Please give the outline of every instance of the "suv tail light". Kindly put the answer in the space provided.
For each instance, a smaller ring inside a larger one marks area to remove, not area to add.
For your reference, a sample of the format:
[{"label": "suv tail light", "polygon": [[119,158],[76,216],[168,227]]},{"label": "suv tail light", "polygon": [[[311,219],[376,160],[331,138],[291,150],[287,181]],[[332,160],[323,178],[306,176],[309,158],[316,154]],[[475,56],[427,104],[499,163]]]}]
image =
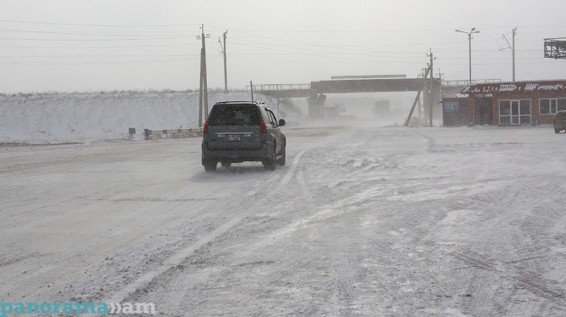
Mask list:
[{"label": "suv tail light", "polygon": [[260,118],[260,133],[264,134],[268,133],[267,127],[263,119],[264,118]]},{"label": "suv tail light", "polygon": [[203,134],[208,134],[209,124],[209,123],[208,119],[207,119],[204,126],[203,130]]}]

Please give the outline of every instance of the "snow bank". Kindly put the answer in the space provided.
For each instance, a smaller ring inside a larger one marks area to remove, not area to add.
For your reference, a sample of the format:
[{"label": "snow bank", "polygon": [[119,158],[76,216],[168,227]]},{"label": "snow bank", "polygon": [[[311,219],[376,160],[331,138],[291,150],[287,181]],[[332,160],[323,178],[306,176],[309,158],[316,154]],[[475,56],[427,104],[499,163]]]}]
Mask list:
[{"label": "snow bank", "polygon": [[[198,126],[198,92],[138,92],[64,93],[0,95],[0,143],[56,143],[79,142],[107,139],[118,139],[128,137],[128,128],[136,128],[137,135],[143,135],[143,129],[163,129],[190,128]],[[233,100],[250,100],[249,93],[244,92],[236,93],[209,93],[209,108],[218,101]],[[276,100],[257,94],[254,99],[265,102],[273,107],[277,104]]]}]

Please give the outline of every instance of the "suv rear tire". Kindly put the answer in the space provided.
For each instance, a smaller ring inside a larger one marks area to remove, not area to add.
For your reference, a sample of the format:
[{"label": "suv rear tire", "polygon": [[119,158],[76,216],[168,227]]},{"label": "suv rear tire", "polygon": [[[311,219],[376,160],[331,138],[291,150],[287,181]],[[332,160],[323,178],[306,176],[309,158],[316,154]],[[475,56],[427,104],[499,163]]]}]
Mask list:
[{"label": "suv rear tire", "polygon": [[268,160],[263,162],[263,165],[266,170],[274,171],[276,169],[276,165],[274,161],[272,160]]},{"label": "suv rear tire", "polygon": [[216,171],[217,167],[217,162],[205,162],[203,165],[206,172],[211,172]]},{"label": "suv rear tire", "polygon": [[285,166],[286,162],[286,144],[284,144],[281,150],[281,157],[277,160],[277,164],[279,164],[281,166]]},{"label": "suv rear tire", "polygon": [[263,165],[266,170],[268,170],[272,171],[276,169],[276,160],[275,149],[273,149],[272,154],[270,157],[264,158],[264,160],[262,162]]}]

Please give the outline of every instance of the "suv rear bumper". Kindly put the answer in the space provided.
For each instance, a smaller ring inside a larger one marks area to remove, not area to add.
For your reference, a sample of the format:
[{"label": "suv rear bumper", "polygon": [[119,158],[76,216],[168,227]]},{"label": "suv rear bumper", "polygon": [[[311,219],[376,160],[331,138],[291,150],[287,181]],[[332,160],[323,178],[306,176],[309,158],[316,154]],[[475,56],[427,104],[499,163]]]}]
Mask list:
[{"label": "suv rear bumper", "polygon": [[206,143],[202,143],[202,163],[209,162],[219,162],[223,161],[226,162],[237,163],[247,161],[262,161],[267,158],[269,158],[269,148],[267,144],[263,144],[261,150],[209,150]]}]

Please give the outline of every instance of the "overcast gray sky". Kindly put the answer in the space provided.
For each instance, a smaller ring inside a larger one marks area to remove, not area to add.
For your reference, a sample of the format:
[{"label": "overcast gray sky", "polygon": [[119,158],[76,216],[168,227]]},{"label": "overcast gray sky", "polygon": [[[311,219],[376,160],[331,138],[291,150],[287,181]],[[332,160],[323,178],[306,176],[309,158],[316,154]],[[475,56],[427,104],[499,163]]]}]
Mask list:
[{"label": "overcast gray sky", "polygon": [[196,39],[202,23],[210,37],[207,42],[208,87],[223,88],[224,78],[219,39],[224,31],[228,30],[228,87],[237,89],[244,88],[252,79],[256,84],[279,83],[307,83],[313,80],[329,79],[334,75],[404,74],[414,78],[426,64],[429,48],[435,55],[435,73],[442,72],[445,79],[468,79],[468,35],[456,33],[455,28],[467,31],[474,27],[481,31],[472,39],[472,70],[474,79],[512,79],[511,52],[502,35],[511,40],[511,30],[517,26],[517,80],[566,79],[566,60],[543,59],[543,38],[566,37],[566,0],[517,1],[501,0],[460,1],[456,0],[349,0],[288,0],[282,1],[248,0],[243,1],[227,0],[184,1],[180,0],[0,0],[0,92],[59,91],[89,91],[123,89],[198,89],[200,42]]}]

